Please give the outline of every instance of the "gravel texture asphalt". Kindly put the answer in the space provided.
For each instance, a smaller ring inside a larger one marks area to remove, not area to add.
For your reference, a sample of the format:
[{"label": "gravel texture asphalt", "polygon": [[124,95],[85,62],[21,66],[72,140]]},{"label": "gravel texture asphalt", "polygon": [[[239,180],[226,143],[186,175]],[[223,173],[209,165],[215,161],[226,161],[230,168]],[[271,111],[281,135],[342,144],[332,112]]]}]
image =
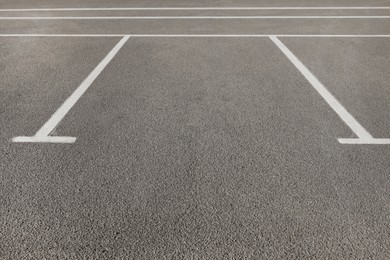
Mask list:
[{"label": "gravel texture asphalt", "polygon": [[[12,143],[12,138],[21,135],[33,135],[119,41],[121,37],[1,37],[5,33],[84,34],[138,33],[179,34],[390,34],[390,19],[306,19],[276,20],[163,21],[76,21],[0,20],[0,255],[0,259],[390,259],[390,145],[341,145],[336,138],[353,138],[354,134],[298,70],[269,38],[189,38],[131,37],[52,133],[57,136],[76,136],[75,144]],[[390,38],[285,38],[279,38],[374,137],[390,139]],[[47,0],[21,1],[0,0],[0,8],[21,8],[182,6],[365,6],[368,1],[196,1],[122,1],[51,1]],[[291,11],[274,11],[208,11],[207,15],[390,15],[390,10]],[[65,16],[57,12],[8,13],[0,11],[0,16]],[[98,15],[150,15],[150,12],[102,11]],[[90,12],[66,12],[66,16],[96,15],[96,11]],[[369,5],[390,6],[390,1],[375,1]],[[152,15],[167,15],[163,10]],[[201,10],[191,15],[203,15]]]}]

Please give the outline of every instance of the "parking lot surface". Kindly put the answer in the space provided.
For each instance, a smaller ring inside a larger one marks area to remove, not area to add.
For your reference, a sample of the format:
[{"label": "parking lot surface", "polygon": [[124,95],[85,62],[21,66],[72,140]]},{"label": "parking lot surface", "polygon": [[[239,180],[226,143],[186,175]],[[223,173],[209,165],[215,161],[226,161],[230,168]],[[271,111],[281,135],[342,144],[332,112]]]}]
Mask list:
[{"label": "parking lot surface", "polygon": [[18,1],[0,0],[0,259],[390,259],[390,1],[262,1],[122,1]]}]

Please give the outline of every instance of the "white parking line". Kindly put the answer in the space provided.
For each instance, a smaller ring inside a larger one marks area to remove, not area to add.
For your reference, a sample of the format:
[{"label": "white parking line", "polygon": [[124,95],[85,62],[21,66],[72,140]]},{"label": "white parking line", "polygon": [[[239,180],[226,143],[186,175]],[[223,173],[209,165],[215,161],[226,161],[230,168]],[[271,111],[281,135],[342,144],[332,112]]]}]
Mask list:
[{"label": "white parking line", "polygon": [[67,17],[54,16],[36,17],[38,16],[28,17],[23,16],[21,17],[15,17],[9,16],[7,17],[0,17],[0,20],[217,20],[231,20],[238,19],[242,20],[251,19],[389,19],[390,16],[65,16]]},{"label": "white parking line", "polygon": [[38,130],[34,136],[22,136],[13,138],[13,142],[23,142],[46,143],[74,143],[77,139],[74,137],[50,136],[50,134],[66,115],[79,99],[87,90],[95,80],[128,40],[130,36],[124,36],[118,43],[107,55],[89,75],[81,84],[63,104],[59,108],[43,126]]},{"label": "white parking line", "polygon": [[341,6],[339,7],[335,6],[335,7],[328,6],[326,7],[128,7],[96,8],[36,8],[14,9],[0,9],[0,12],[42,12],[49,11],[172,11],[179,10],[183,11],[188,10],[389,10],[390,8],[389,6],[365,6],[367,7],[359,6],[345,7]]},{"label": "white parking line", "polygon": [[349,127],[355,134],[359,138],[347,139],[338,139],[339,142],[343,144],[390,144],[390,139],[378,139],[373,137],[342,105],[325,87],[310,71],[278,38],[274,36],[270,36],[270,38],[275,44],[285,55],[291,62],[311,84],[330,106]]},{"label": "white parking line", "polygon": [[257,34],[225,34],[181,34],[93,34],[0,34],[0,37],[123,37],[121,40],[78,88],[34,136],[27,137],[23,136],[14,138],[12,142],[38,142],[61,143],[73,143],[77,139],[73,137],[54,137],[49,135],[82,95],[130,37],[197,37],[201,38],[208,37],[220,37],[224,38],[235,37],[239,38],[254,37],[269,37],[287,57],[304,76],[339,116],[351,129],[359,138],[341,138],[337,140],[343,144],[390,144],[390,139],[378,138],[374,138],[342,105],[307,68],[277,37],[299,37],[303,38],[307,37],[354,38],[390,38],[390,35],[315,35],[311,34],[303,35],[283,34],[279,35]]},{"label": "white parking line", "polygon": [[0,34],[0,37],[98,37],[122,37],[126,36],[135,37],[150,37],[183,38],[247,38],[261,38],[274,36],[279,38],[283,37],[284,38],[390,38],[390,35],[374,35],[362,35],[350,34],[340,35],[322,34],[324,35],[316,34]]}]

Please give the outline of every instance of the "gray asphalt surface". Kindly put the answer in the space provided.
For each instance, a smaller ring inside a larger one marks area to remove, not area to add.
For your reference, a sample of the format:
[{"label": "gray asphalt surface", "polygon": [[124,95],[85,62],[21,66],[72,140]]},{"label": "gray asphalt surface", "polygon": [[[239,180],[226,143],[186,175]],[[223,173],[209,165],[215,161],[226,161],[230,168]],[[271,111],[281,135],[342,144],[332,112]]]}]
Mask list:
[{"label": "gray asphalt surface", "polygon": [[[336,138],[353,138],[354,134],[269,38],[130,38],[51,135],[78,137],[75,144],[46,144],[12,143],[11,138],[21,135],[33,135],[80,84],[121,38],[117,37],[0,37],[0,259],[390,259],[390,145],[341,145]],[[370,133],[377,138],[390,138],[390,38],[279,38]],[[331,34],[390,34],[390,19],[357,19],[350,20],[142,21],[0,21],[0,33],[84,33],[154,33]],[[260,1],[199,1],[195,3],[187,1],[98,1],[90,2],[49,0],[19,1],[0,0],[0,8],[174,6],[365,6],[367,1]],[[390,15],[390,11],[304,11],[304,15]],[[276,12],[234,12],[238,15],[268,15]],[[375,1],[369,5],[390,6],[390,1]],[[276,15],[300,15],[295,11],[283,11]],[[149,15],[144,13],[124,12],[120,15]],[[49,12],[44,16],[53,16],[59,13]],[[66,15],[81,15],[74,11]],[[114,15],[102,11],[99,15]],[[153,15],[166,15],[162,11]]]}]

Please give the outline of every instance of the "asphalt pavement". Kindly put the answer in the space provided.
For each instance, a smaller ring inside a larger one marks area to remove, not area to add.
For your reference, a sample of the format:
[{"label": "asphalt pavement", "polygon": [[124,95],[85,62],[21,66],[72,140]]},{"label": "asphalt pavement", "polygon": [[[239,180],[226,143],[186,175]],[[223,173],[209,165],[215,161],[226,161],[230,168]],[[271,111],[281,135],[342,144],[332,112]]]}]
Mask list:
[{"label": "asphalt pavement", "polygon": [[[0,0],[0,259],[390,259],[390,144],[341,144],[337,138],[360,138],[356,121],[373,137],[367,141],[390,139],[390,19],[369,17],[390,15],[390,1],[373,1],[369,5],[386,8],[362,10],[147,10],[60,10],[20,11],[3,9],[178,7],[325,7],[368,6],[367,1],[196,1],[102,1],[18,1]],[[314,16],[318,18],[266,19],[133,19],[1,20],[2,17],[229,16],[268,16]],[[60,107],[70,107],[49,135],[77,137],[74,143],[14,142],[16,136],[35,136]],[[271,37],[275,35],[304,65],[313,77],[295,63]],[[87,87],[71,105],[65,103],[81,86]],[[323,19],[325,15],[367,17],[348,19]],[[315,82],[320,82],[338,102],[333,102]],[[97,74],[97,69],[109,55],[110,58]],[[338,105],[342,105],[352,119],[345,116]],[[89,82],[89,75],[97,78]]]}]

